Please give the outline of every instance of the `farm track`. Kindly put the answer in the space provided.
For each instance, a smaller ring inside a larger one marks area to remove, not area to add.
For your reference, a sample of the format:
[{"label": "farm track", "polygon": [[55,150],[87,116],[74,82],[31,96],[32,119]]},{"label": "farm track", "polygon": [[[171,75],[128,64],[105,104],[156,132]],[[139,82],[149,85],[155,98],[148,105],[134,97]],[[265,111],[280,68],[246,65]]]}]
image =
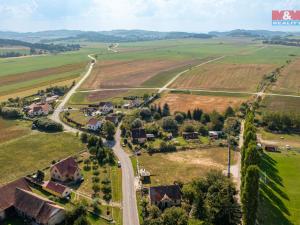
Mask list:
[{"label": "farm track", "polygon": [[[220,93],[229,94],[236,94],[247,95],[251,95],[258,96],[256,95],[262,96],[260,95],[268,96],[272,96],[289,97],[300,98],[300,95],[289,95],[272,93],[252,92],[232,91],[222,90],[218,90],[202,89],[176,88],[164,88],[164,91],[179,91],[186,92],[184,91],[191,92],[198,92],[217,93],[222,94]],[[76,93],[85,93],[105,91],[112,91],[125,90],[123,91],[130,90],[158,90],[163,89],[158,87],[148,88],[133,88],[129,87],[127,88],[102,88],[98,89],[86,90],[76,91]]]}]

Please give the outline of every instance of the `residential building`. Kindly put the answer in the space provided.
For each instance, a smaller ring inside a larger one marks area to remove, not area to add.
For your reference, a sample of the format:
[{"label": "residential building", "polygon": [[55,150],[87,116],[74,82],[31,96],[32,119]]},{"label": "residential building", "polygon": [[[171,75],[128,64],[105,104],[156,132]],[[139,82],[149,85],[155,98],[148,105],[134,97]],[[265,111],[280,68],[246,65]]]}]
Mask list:
[{"label": "residential building", "polygon": [[150,187],[149,190],[149,198],[150,204],[155,205],[161,209],[163,209],[175,206],[179,206],[181,203],[181,194],[180,187],[177,185],[169,185],[167,186],[162,186]]},{"label": "residential building", "polygon": [[146,134],[145,129],[141,128],[136,128],[138,129],[132,129],[131,132],[132,142],[136,144],[142,144],[146,142],[147,141],[147,137]]},{"label": "residential building", "polygon": [[47,199],[41,197],[31,192],[22,189],[16,188],[15,196],[15,200],[14,207],[18,215],[26,218],[37,224],[44,225],[52,225],[61,224],[65,219],[65,209],[57,205],[53,202]]},{"label": "residential building", "polygon": [[43,189],[48,192],[60,198],[64,198],[68,197],[71,193],[71,189],[68,187],[58,183],[51,181],[46,181],[42,186]]},{"label": "residential building", "polygon": [[112,116],[114,115],[110,116],[106,116],[105,119],[106,120],[111,122],[115,124],[116,126],[118,124],[119,120],[118,116]]},{"label": "residential building", "polygon": [[45,116],[47,115],[53,110],[51,105],[47,103],[34,103],[27,107],[28,112],[27,110],[27,112],[28,116],[32,117],[37,116]]},{"label": "residential building", "polygon": [[88,122],[87,125],[86,125],[89,130],[96,131],[100,129],[102,125],[102,122],[95,118],[91,118]]},{"label": "residential building", "polygon": [[100,111],[104,114],[109,114],[107,113],[113,112],[114,108],[113,104],[110,102],[100,102],[99,107]]},{"label": "residential building", "polygon": [[61,207],[57,205],[53,202],[49,200],[32,193],[30,186],[25,178],[22,178],[1,187],[0,188],[0,223],[1,225],[1,220],[5,220],[6,218],[13,217],[17,214],[22,217],[26,218],[30,220],[35,224],[46,225],[54,225],[59,224],[65,220],[65,210]]},{"label": "residential building", "polygon": [[81,172],[79,167],[77,163],[73,157],[69,157],[67,158],[62,160],[58,162],[51,166],[50,171],[51,179],[63,182],[69,181],[73,181],[77,182],[81,180],[82,178]]}]

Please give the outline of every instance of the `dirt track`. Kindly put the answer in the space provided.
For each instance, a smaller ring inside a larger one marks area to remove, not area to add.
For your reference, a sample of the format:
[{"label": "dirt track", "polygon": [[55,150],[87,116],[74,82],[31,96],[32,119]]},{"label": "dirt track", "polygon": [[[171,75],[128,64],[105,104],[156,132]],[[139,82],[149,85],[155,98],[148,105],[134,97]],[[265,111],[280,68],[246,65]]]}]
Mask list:
[{"label": "dirt track", "polygon": [[90,77],[84,83],[81,88],[86,89],[109,88],[137,87],[149,79],[161,72],[166,71],[185,66],[191,64],[195,63],[195,60],[184,61],[158,60],[137,60],[139,61],[134,61],[118,62],[114,61],[104,62],[97,64]]}]

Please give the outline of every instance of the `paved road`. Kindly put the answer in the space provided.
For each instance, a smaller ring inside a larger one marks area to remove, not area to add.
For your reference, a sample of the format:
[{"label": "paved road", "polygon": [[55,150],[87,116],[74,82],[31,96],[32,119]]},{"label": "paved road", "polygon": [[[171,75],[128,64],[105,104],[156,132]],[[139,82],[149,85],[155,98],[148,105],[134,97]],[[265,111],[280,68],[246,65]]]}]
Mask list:
[{"label": "paved road", "polygon": [[[117,157],[120,161],[122,166],[122,183],[123,201],[122,205],[123,211],[123,225],[139,225],[138,212],[137,207],[135,187],[134,184],[135,180],[134,173],[130,158],[124,151],[121,147],[120,138],[121,140],[121,132],[119,126],[115,136],[115,142],[111,145]],[[81,131],[71,127],[61,121],[59,115],[63,110],[66,104],[71,97],[90,74],[93,68],[95,63],[91,63],[89,69],[79,82],[71,89],[60,103],[53,113],[50,117],[53,120],[63,125],[65,131],[77,133]],[[96,59],[89,55],[88,57],[96,61]]]},{"label": "paved road", "polygon": [[[69,126],[61,121],[59,115],[63,110],[66,104],[69,100],[70,98],[76,91],[86,79],[90,74],[93,68],[95,63],[91,63],[88,70],[84,75],[80,81],[76,83],[59,104],[50,117],[52,120],[63,125],[64,130],[67,131],[75,133],[80,132],[80,131],[76,129]],[[95,61],[96,61],[96,59],[90,55],[88,55],[89,58]]]},{"label": "paved road", "polygon": [[113,147],[112,147],[115,154],[121,163],[122,171],[122,181],[123,203],[122,202],[123,209],[123,225],[139,225],[139,222],[137,206],[135,186],[134,187],[135,180],[134,173],[131,161],[127,153],[122,149],[121,144],[121,134],[120,125],[117,129],[115,137],[115,141]]}]

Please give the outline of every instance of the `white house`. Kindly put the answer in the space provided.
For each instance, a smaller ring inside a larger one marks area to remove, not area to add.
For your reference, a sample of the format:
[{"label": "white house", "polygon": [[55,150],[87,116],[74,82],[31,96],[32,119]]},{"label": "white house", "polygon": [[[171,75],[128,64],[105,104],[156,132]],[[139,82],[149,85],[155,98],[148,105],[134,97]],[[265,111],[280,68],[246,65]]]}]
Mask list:
[{"label": "white house", "polygon": [[110,102],[100,102],[99,107],[100,111],[104,114],[109,114],[107,113],[113,112],[114,108],[113,104]]},{"label": "white house", "polygon": [[87,125],[86,125],[89,130],[91,130],[95,131],[100,129],[102,125],[101,121],[98,120],[94,118],[92,118],[88,121]]},{"label": "white house", "polygon": [[37,116],[45,116],[49,114],[52,110],[52,106],[50,104],[46,103],[42,104],[44,103],[35,103],[31,104],[28,108],[28,113],[27,111],[28,116],[32,116],[30,117]]}]

